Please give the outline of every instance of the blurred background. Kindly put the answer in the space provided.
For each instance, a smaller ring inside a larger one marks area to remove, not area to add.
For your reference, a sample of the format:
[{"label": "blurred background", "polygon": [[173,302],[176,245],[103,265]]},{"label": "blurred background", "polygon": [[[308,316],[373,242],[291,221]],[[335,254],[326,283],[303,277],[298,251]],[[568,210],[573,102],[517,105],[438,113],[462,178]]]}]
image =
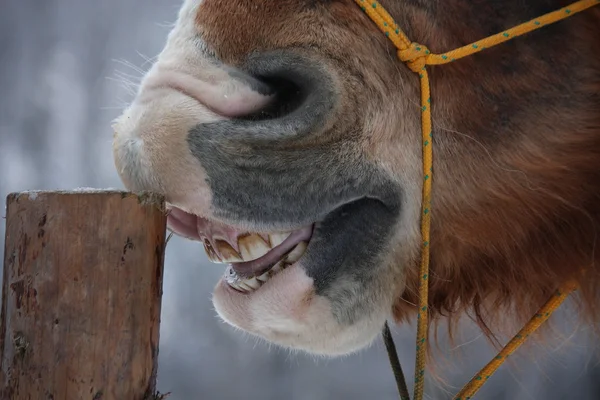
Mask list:
[{"label": "blurred background", "polygon": [[[32,189],[70,189],[78,187],[123,188],[114,168],[111,150],[111,122],[131,98],[137,82],[162,47],[182,0],[0,0],[0,196],[3,202],[8,192]],[[201,245],[174,236],[167,248],[164,282],[158,385],[160,392],[171,392],[170,400],[221,399],[287,399],[300,400],[343,399],[397,399],[396,388],[383,344],[379,338],[370,349],[340,359],[328,360],[282,350],[236,331],[218,319],[210,301],[211,291],[224,268],[208,263]],[[519,352],[488,381],[476,398],[494,400],[565,399],[600,400],[599,346],[585,326],[573,325],[568,304],[557,313],[551,340],[543,346],[531,345]],[[443,325],[439,330],[439,348],[435,354],[437,379],[427,381],[427,399],[450,399],[494,354],[477,329],[465,321],[453,344],[448,341]],[[393,328],[402,364],[412,391],[415,325]],[[4,219],[0,219],[0,236],[4,238]]]}]

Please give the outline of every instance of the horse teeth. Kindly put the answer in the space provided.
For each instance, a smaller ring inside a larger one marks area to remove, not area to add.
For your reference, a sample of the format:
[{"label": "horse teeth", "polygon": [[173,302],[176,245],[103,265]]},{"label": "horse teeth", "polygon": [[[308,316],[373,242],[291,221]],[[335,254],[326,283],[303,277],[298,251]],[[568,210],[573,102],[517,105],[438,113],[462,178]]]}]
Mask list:
[{"label": "horse teeth", "polygon": [[[206,254],[211,262],[216,263],[234,263],[245,262],[255,260],[265,255],[274,248],[282,244],[293,232],[277,232],[268,234],[260,233],[247,234],[239,237],[237,243],[233,244],[220,237],[214,236],[212,240],[206,239],[203,242]],[[288,257],[292,262],[296,262],[306,247],[306,243],[301,241],[292,251]]]},{"label": "horse teeth", "polygon": [[229,263],[242,262],[243,260],[241,255],[228,243],[224,241],[220,240],[216,240],[215,246],[217,247],[217,251],[221,256],[222,263]]},{"label": "horse teeth", "polygon": [[268,271],[257,277],[256,278],[260,281],[265,282],[269,279],[269,275],[268,272],[270,271]]},{"label": "horse teeth", "polygon": [[269,246],[261,236],[257,234],[250,234],[239,239],[238,243],[243,261],[249,261],[257,259],[267,254],[270,250]]},{"label": "horse teeth", "polygon": [[204,243],[204,248],[207,256],[211,262],[216,263],[220,263],[222,262],[219,256],[212,246],[208,240],[204,240],[203,245]]},{"label": "horse teeth", "polygon": [[246,280],[242,280],[237,283],[239,287],[240,287],[246,291],[251,292],[255,289],[249,285]]},{"label": "horse teeth", "polygon": [[269,238],[272,249],[273,248],[279,245],[284,242],[286,238],[290,236],[291,232],[282,232],[280,233],[273,233],[269,234]]},{"label": "horse teeth", "polygon": [[246,290],[244,288],[240,287],[238,283],[234,282],[228,282],[229,285],[233,288],[237,290],[242,292],[246,292]]},{"label": "horse teeth", "polygon": [[[274,275],[280,272],[296,262],[300,259],[306,250],[308,245],[307,241],[301,241],[281,260],[268,270],[258,276],[243,279],[239,277],[231,265],[227,269],[225,275],[225,279],[229,285],[238,290],[245,293],[254,291],[258,289]],[[257,234],[253,234],[242,237],[238,242],[240,253],[237,253],[228,243],[221,241],[217,241],[217,245],[221,256],[226,260],[236,260],[233,262],[241,262],[235,258],[239,256],[245,261],[249,261],[260,257],[267,253],[270,249],[264,239]],[[275,234],[269,235],[270,244],[275,247],[286,239],[289,233],[284,234]]]},{"label": "horse teeth", "polygon": [[249,286],[253,289],[255,290],[259,288],[261,286],[261,282],[256,279],[258,278],[255,277],[251,277],[253,278],[243,280],[243,283]]},{"label": "horse teeth", "polygon": [[269,275],[271,276],[278,272],[282,270],[281,264],[283,263],[279,262],[276,265],[271,268],[268,272],[270,273]]},{"label": "horse teeth", "polygon": [[290,263],[293,263],[299,260],[304,253],[307,247],[307,242],[303,241],[302,241],[289,253],[288,254],[285,260]]}]

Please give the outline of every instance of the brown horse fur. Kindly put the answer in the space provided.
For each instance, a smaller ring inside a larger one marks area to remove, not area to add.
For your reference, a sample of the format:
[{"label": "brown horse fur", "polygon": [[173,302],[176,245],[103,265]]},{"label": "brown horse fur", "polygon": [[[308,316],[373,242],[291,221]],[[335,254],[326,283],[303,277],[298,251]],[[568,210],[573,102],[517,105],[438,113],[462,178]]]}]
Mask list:
[{"label": "brown horse fur", "polygon": [[[448,65],[429,67],[431,79],[434,158],[429,309],[432,319],[455,318],[468,311],[491,340],[499,333],[510,333],[527,321],[563,282],[574,277],[582,286],[577,293],[582,321],[597,325],[600,315],[599,227],[600,223],[600,7],[595,7],[558,23]],[[417,205],[420,200],[421,161],[418,78],[395,57],[394,47],[352,0],[204,0],[199,6],[194,19],[198,33],[220,61],[234,67],[243,65],[249,53],[291,48],[303,51],[336,75],[337,89],[342,97],[338,120],[346,119],[363,130],[356,140],[369,159],[394,176],[416,183],[408,192]],[[563,0],[505,1],[385,0],[381,2],[411,39],[426,46],[434,53],[444,52],[503,30],[568,4]],[[393,313],[399,323],[414,316],[418,285],[419,241],[392,249],[392,261],[406,264],[390,273],[389,280],[403,283],[395,286]],[[332,123],[328,136],[322,138],[323,144],[345,134]],[[418,238],[418,220],[414,218],[411,236]]]},{"label": "brown horse fur", "polygon": [[[434,135],[434,170],[430,297],[431,316],[454,316],[471,307],[478,323],[489,335],[501,326],[486,323],[509,312],[521,324],[530,318],[564,280],[575,278],[581,283],[582,315],[596,322],[600,314],[600,272],[597,267],[600,220],[600,44],[600,9],[592,9],[582,14],[449,65],[431,67]],[[363,98],[374,92],[387,101],[418,103],[417,79],[394,58],[394,48],[369,19],[362,15],[352,1],[304,1],[222,2],[206,0],[196,18],[208,42],[219,50],[222,60],[235,64],[247,54],[247,50],[312,45],[338,62],[337,68],[358,73],[366,67],[358,64],[365,59],[372,63],[364,75],[377,74],[356,90],[364,91]],[[566,5],[569,1],[501,2],[382,1],[411,40],[427,45],[432,52],[443,52],[477,40]],[[394,306],[396,318],[400,321],[413,312],[417,303],[418,263],[407,269],[407,286]],[[364,143],[377,153],[397,140],[392,129],[388,136],[372,138]],[[415,146],[419,143],[418,114],[413,110],[411,117]],[[385,154],[393,164],[394,154]],[[587,267],[585,279],[580,273]],[[238,19],[234,15],[249,15]]]}]

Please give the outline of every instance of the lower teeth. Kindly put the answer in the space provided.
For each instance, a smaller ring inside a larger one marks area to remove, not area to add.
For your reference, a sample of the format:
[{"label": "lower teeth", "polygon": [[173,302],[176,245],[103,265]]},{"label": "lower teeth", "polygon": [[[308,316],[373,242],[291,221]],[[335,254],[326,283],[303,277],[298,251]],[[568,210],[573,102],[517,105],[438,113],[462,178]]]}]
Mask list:
[{"label": "lower teeth", "polygon": [[290,266],[291,264],[283,260],[281,260],[268,270],[262,274],[262,275],[244,279],[239,277],[232,266],[228,266],[225,275],[226,282],[232,287],[243,292],[250,292],[259,288],[274,275]]},{"label": "lower teeth", "polygon": [[259,288],[275,274],[285,269],[300,259],[307,247],[307,243],[303,241],[294,247],[283,259],[279,261],[271,268],[259,276],[255,276],[250,278],[240,278],[231,265],[228,266],[226,270],[224,280],[232,287],[243,292],[251,292]]}]

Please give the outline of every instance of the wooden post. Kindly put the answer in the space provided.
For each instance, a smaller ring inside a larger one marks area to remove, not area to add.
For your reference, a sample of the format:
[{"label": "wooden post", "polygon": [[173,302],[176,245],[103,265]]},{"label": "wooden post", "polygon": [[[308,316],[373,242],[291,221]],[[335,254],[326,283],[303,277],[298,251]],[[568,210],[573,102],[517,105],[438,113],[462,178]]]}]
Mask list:
[{"label": "wooden post", "polygon": [[157,195],[91,190],[70,192],[29,192],[10,194],[7,199],[6,232],[0,326],[0,391],[2,399],[19,400],[71,400],[143,400],[155,398],[166,218],[163,199]]}]

